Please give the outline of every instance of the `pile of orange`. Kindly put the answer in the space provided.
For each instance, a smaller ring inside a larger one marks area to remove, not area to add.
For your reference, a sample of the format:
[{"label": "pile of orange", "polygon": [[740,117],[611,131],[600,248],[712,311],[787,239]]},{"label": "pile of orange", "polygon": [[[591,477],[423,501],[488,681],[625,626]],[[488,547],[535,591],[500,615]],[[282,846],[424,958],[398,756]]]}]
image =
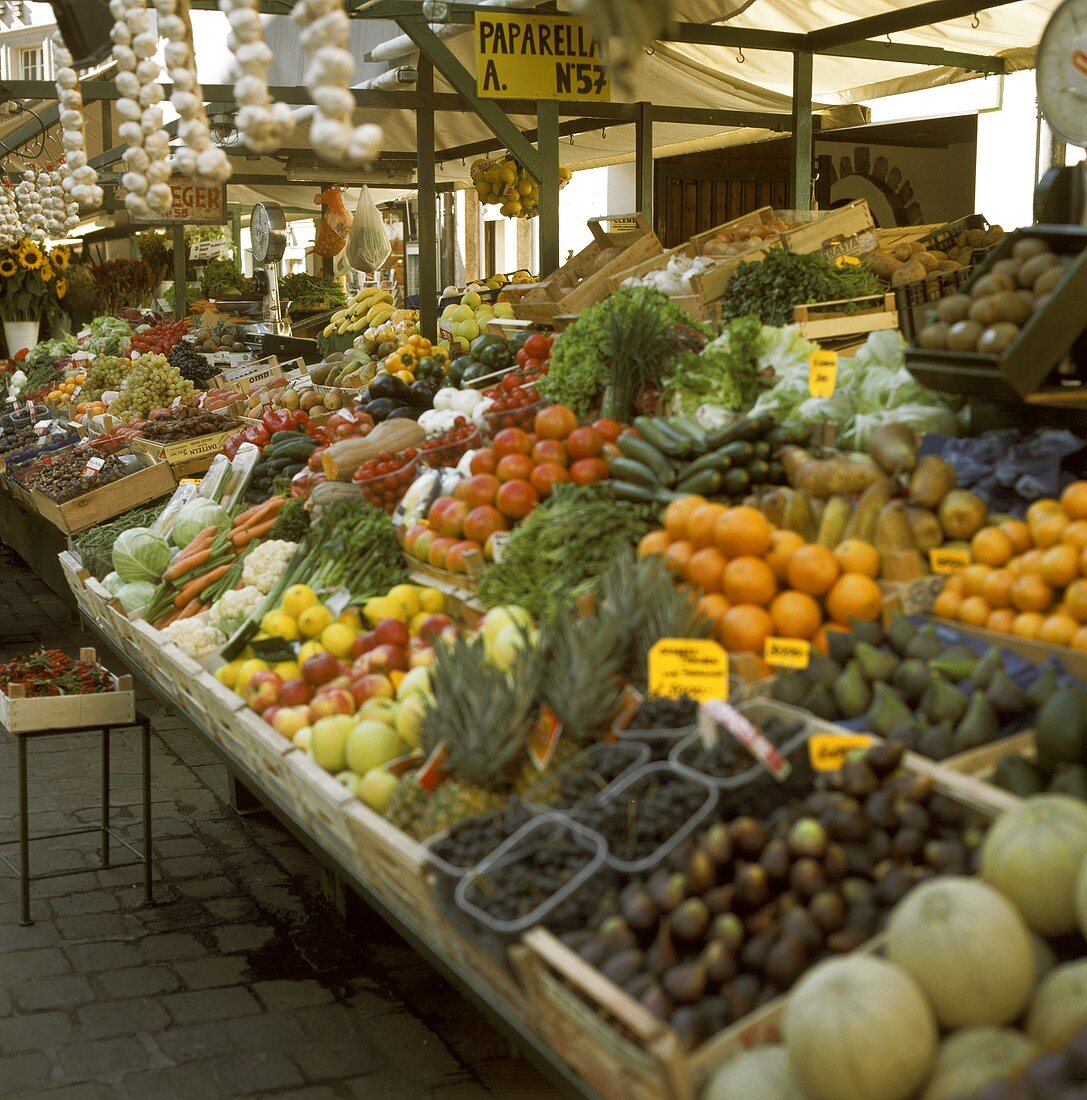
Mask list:
[{"label": "pile of orange", "polygon": [[971,541],[972,565],[949,578],[933,606],[936,615],[974,626],[1087,651],[1087,479],[1069,485],[1058,500],[1036,500],[1028,509],[1025,521],[1011,520],[979,530]]},{"label": "pile of orange", "polygon": [[805,639],[824,649],[827,629],[849,630],[849,620],[876,620],[880,615],[882,596],[878,581],[880,556],[872,547],[860,542],[845,542],[834,551],[806,542],[794,532],[775,528],[758,509],[746,506],[730,507],[692,495],[671,502],[665,512],[663,529],[650,532],[640,541],[639,555],[659,554],[676,575],[702,592],[699,607],[714,622],[717,639],[730,651],[762,654],[767,636]]}]

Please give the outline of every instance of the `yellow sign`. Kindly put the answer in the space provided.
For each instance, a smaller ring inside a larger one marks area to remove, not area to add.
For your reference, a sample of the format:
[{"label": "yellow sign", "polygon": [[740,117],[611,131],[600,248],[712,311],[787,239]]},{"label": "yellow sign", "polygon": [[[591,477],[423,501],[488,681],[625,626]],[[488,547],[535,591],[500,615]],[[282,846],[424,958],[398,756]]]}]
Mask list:
[{"label": "yellow sign", "polygon": [[764,644],[764,660],[767,664],[777,667],[792,669],[803,669],[808,667],[810,660],[810,642],[799,639],[779,637],[768,637]]},{"label": "yellow sign", "polygon": [[964,571],[972,562],[971,554],[968,549],[946,548],[936,548],[929,551],[930,566],[933,573],[940,574],[949,574]]},{"label": "yellow sign", "polygon": [[809,390],[812,397],[821,398],[828,398],[834,395],[836,384],[839,357],[837,351],[817,350],[812,352],[809,358]]},{"label": "yellow sign", "polygon": [[842,734],[814,733],[808,739],[809,758],[813,768],[819,771],[832,771],[840,769],[845,763],[849,755],[855,751],[867,748],[873,742],[869,736],[861,734]]},{"label": "yellow sign", "polygon": [[713,699],[720,700],[728,698],[728,654],[719,643],[707,639],[666,638],[655,643],[648,655],[648,690],[651,695],[674,697],[686,694],[700,702]]},{"label": "yellow sign", "polygon": [[584,22],[575,17],[510,14],[477,11],[475,18],[475,39],[477,94],[485,98],[522,98],[526,99],[611,101],[609,76],[598,45]]}]

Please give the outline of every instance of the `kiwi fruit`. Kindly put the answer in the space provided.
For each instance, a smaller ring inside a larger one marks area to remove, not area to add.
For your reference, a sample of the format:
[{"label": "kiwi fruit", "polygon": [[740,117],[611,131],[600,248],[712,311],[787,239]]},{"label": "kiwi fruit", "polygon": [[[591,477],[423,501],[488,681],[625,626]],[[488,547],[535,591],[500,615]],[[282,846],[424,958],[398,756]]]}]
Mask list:
[{"label": "kiwi fruit", "polygon": [[947,345],[949,349],[959,351],[974,351],[984,330],[983,326],[974,320],[964,320],[956,323],[951,326],[948,333]]},{"label": "kiwi fruit", "polygon": [[1047,294],[1052,291],[1065,274],[1064,264],[1059,262],[1050,266],[1037,277],[1032,286],[1033,292],[1038,295]]},{"label": "kiwi fruit", "polygon": [[1017,260],[1024,262],[1036,255],[1049,251],[1047,243],[1038,238],[1026,237],[1019,240],[1013,245],[1012,256]]},{"label": "kiwi fruit", "polygon": [[1009,322],[1000,322],[986,329],[978,340],[977,349],[980,353],[999,355],[1003,353],[1016,337],[1019,331],[1019,326]]},{"label": "kiwi fruit", "polygon": [[998,297],[1012,293],[1009,291],[1002,291],[997,294],[992,294],[977,298],[972,303],[968,315],[969,319],[985,326],[993,324],[998,318],[995,313],[995,304]]},{"label": "kiwi fruit", "polygon": [[1020,286],[1033,287],[1038,277],[1050,267],[1060,263],[1059,258],[1049,250],[1034,255],[1021,266],[1018,278]]},{"label": "kiwi fruit", "polygon": [[1032,310],[1032,304],[1023,299],[1017,292],[1002,292],[987,300],[992,304],[992,316],[988,323],[1010,322],[1016,325],[1022,325],[1030,315]]},{"label": "kiwi fruit", "polygon": [[936,310],[936,314],[939,321],[944,322],[950,325],[966,319],[971,305],[971,298],[964,294],[955,294],[939,301]]},{"label": "kiwi fruit", "polygon": [[[1012,291],[1017,288],[1015,282],[1008,274],[989,272],[976,280],[971,287],[971,296],[975,299],[1004,291]],[[1030,285],[1033,279],[1029,282],[1023,281],[1023,269],[1021,269],[1019,277],[1023,285]]]},{"label": "kiwi fruit", "polygon": [[948,345],[948,335],[950,327],[947,322],[938,320],[926,326],[919,335],[919,346],[928,349],[946,349]]}]

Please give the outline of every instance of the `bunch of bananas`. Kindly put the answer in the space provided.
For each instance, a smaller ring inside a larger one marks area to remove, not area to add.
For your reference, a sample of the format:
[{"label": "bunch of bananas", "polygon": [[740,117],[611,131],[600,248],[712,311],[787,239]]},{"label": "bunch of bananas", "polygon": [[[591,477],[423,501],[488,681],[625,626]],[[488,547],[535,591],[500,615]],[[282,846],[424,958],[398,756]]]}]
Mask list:
[{"label": "bunch of bananas", "polygon": [[[531,218],[539,214],[539,189],[537,180],[513,158],[508,155],[497,161],[478,160],[471,167],[472,182],[483,205],[500,204],[500,212],[507,217]],[[572,174],[570,168],[559,166],[560,188],[568,182]]]},{"label": "bunch of bananas", "polygon": [[395,310],[394,300],[390,292],[369,287],[348,300],[344,308],[334,313],[322,333],[326,337],[333,335],[360,331],[380,325],[392,317]]}]

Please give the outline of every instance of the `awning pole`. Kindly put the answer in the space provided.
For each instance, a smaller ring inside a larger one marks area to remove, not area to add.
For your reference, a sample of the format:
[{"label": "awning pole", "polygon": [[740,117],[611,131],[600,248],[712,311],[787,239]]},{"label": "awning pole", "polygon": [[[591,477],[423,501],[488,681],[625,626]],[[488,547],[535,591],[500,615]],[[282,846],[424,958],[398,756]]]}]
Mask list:
[{"label": "awning pole", "polygon": [[806,210],[811,208],[812,135],[812,97],[813,53],[801,51],[793,54],[793,94],[792,117],[793,128],[790,202],[793,209]]},{"label": "awning pole", "polygon": [[641,101],[638,105],[638,116],[635,124],[636,132],[636,208],[644,214],[650,226],[654,223],[654,173],[653,150],[653,111],[652,104]]},{"label": "awning pole", "polygon": [[[438,297],[436,270],[436,221],[435,134],[433,109],[422,108],[416,111],[417,151],[418,220],[420,324],[420,332],[429,339],[437,339]],[[418,91],[425,93],[433,93],[433,65],[429,58],[421,54],[418,63]]]},{"label": "awning pole", "polygon": [[187,315],[186,256],[184,225],[178,224],[173,227],[173,266],[175,315],[177,319],[183,318]]},{"label": "awning pole", "polygon": [[538,145],[541,169],[539,180],[539,274],[542,278],[559,268],[559,206],[558,105],[556,101],[540,100],[537,110]]}]

